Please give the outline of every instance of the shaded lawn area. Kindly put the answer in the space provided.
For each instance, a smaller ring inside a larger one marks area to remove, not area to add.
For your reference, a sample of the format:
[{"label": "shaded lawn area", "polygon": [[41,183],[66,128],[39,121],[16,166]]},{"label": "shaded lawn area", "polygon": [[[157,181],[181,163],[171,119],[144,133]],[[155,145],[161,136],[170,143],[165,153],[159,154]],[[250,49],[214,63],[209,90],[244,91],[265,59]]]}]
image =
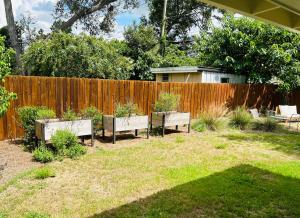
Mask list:
[{"label": "shaded lawn area", "polygon": [[102,147],[76,160],[66,160],[49,164],[56,172],[56,177],[43,180],[34,179],[31,171],[22,174],[0,188],[0,217],[24,217],[34,214],[55,217],[207,217],[300,217],[300,135],[293,133],[272,133],[242,132],[234,130],[212,133],[213,132],[185,134],[170,134],[163,139],[156,137],[149,140],[119,141],[115,147],[110,147],[97,144]]}]

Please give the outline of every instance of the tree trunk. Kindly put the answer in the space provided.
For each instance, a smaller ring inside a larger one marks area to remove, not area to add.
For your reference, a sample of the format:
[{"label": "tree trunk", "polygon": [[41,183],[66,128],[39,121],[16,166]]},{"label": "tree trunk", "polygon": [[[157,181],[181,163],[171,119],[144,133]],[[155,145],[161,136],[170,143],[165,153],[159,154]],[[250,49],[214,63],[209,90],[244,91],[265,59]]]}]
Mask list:
[{"label": "tree trunk", "polygon": [[6,13],[6,17],[8,28],[10,38],[12,45],[12,46],[15,50],[16,54],[16,62],[17,68],[20,64],[20,58],[21,50],[20,46],[18,42],[17,32],[12,9],[12,5],[11,0],[4,0],[5,11]]}]

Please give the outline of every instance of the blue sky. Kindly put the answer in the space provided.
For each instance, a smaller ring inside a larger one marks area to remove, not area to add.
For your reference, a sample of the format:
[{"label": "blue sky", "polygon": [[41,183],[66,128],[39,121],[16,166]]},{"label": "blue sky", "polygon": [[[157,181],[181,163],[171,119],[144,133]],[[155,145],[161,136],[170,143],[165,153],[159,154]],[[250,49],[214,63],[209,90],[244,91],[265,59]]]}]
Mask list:
[{"label": "blue sky", "polygon": [[[15,19],[19,19],[22,14],[29,15],[34,18],[36,22],[35,26],[38,28],[42,28],[48,32],[53,20],[52,16],[55,3],[58,1],[56,0],[12,0],[13,7]],[[145,0],[140,0],[141,7],[130,11],[124,12],[120,14],[116,17],[115,31],[109,35],[105,36],[108,38],[123,38],[123,32],[125,27],[131,24],[135,21],[138,22],[141,16],[148,14],[148,9],[144,1]],[[0,27],[6,25],[5,13],[4,8],[3,2],[4,1],[0,0]],[[80,28],[73,31],[77,33],[81,32]]]}]

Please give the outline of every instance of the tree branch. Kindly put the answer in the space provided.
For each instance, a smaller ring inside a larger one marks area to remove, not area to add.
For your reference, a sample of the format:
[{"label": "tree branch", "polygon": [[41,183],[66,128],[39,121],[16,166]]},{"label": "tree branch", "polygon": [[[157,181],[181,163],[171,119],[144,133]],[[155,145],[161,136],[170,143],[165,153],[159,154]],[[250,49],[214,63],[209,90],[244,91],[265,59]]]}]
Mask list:
[{"label": "tree branch", "polygon": [[73,26],[75,22],[82,18],[102,9],[112,3],[118,1],[116,0],[100,0],[96,2],[95,1],[95,5],[88,9],[87,10],[83,9],[74,14],[71,18],[64,22],[62,24],[59,28],[61,30],[65,30]]}]

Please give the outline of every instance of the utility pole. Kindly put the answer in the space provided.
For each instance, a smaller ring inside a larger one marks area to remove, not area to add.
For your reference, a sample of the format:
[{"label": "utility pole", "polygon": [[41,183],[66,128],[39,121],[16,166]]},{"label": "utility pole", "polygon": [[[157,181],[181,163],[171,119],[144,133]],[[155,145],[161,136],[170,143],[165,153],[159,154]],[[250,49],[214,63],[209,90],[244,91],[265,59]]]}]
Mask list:
[{"label": "utility pole", "polygon": [[166,44],[166,39],[165,32],[167,17],[166,18],[167,6],[167,0],[164,0],[163,15],[162,19],[161,34],[161,48],[160,48],[162,56],[164,56]]}]

